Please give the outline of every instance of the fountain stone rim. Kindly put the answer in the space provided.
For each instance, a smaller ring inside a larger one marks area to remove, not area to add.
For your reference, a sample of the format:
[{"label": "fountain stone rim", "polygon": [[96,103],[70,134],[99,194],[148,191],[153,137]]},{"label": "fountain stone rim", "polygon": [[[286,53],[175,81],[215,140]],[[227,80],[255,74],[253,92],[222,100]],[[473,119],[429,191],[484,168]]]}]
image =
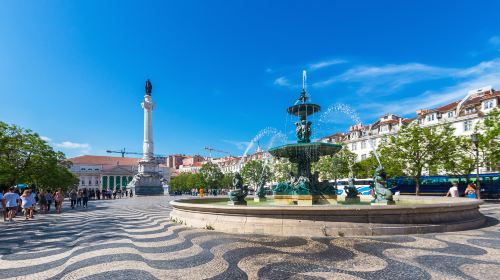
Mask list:
[{"label": "fountain stone rim", "polygon": [[363,236],[413,234],[432,233],[473,229],[483,226],[486,220],[479,210],[482,200],[474,200],[465,198],[424,197],[406,196],[401,196],[401,200],[414,200],[435,201],[431,204],[414,204],[378,206],[365,205],[339,206],[332,205],[326,206],[321,205],[305,206],[236,206],[201,204],[192,203],[201,200],[221,201],[221,198],[213,198],[183,199],[171,201],[172,210],[170,214],[172,220],[196,228],[212,228],[217,231],[229,233],[246,234],[261,234],[285,236],[305,236],[309,237],[340,236]]}]

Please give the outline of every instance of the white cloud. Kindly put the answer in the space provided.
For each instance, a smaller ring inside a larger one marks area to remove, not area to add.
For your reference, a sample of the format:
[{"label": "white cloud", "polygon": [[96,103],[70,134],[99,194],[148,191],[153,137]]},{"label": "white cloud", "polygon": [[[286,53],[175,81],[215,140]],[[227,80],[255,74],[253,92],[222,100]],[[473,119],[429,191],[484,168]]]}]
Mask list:
[{"label": "white cloud", "polygon": [[282,77],[277,78],[274,82],[274,85],[281,86],[289,86],[291,85],[288,79],[287,78],[282,76]]},{"label": "white cloud", "polygon": [[51,138],[44,136],[40,136],[41,139],[47,142],[51,142],[53,140]]},{"label": "white cloud", "polygon": [[419,82],[443,79],[454,79],[464,83],[476,80],[480,77],[485,75],[487,76],[500,71],[500,58],[489,61],[485,61],[467,68],[458,68],[440,67],[418,63],[396,64],[389,64],[382,66],[357,66],[350,69],[339,75],[334,76],[326,80],[315,83],[312,85],[317,88],[326,87],[335,83],[351,83],[358,87],[357,93],[362,95],[370,93],[387,94],[392,94],[407,85]]},{"label": "white cloud", "polygon": [[54,146],[58,148],[69,150],[79,150],[78,153],[80,155],[90,154],[91,148],[90,144],[86,143],[77,143],[69,141],[65,141],[61,143],[55,143]]},{"label": "white cloud", "polygon": [[273,73],[274,71],[274,70],[270,68],[266,68],[265,72],[268,73]]},{"label": "white cloud", "polygon": [[83,149],[90,148],[90,145],[86,143],[78,143],[67,141],[65,141],[61,143],[56,143],[55,146],[59,148],[72,149]]},{"label": "white cloud", "polygon": [[360,109],[366,109],[374,112],[372,115],[373,117],[382,115],[383,113],[410,114],[414,114],[417,109],[430,109],[465,98],[469,90],[480,88],[486,86],[500,86],[500,67],[496,67],[496,71],[493,71],[464,80],[454,85],[437,90],[427,91],[417,96],[390,102],[379,103],[367,102],[360,104]]},{"label": "white cloud", "polygon": [[496,35],[497,36],[492,36],[489,40],[489,42],[491,45],[499,50],[500,50],[500,36]]},{"label": "white cloud", "polygon": [[312,71],[316,70],[330,66],[334,65],[339,64],[347,63],[347,61],[340,59],[331,59],[333,60],[319,61],[321,62],[311,64],[309,68]]},{"label": "white cloud", "polygon": [[425,80],[439,79],[448,76],[457,71],[457,69],[431,66],[419,63],[409,63],[405,64],[389,64],[381,66],[357,66],[350,69],[339,75],[334,76],[326,80],[314,83],[312,87],[325,87],[335,83],[354,83],[361,84],[361,88],[363,88],[363,92],[369,92],[378,89],[378,90],[393,91],[400,88],[405,85]]}]

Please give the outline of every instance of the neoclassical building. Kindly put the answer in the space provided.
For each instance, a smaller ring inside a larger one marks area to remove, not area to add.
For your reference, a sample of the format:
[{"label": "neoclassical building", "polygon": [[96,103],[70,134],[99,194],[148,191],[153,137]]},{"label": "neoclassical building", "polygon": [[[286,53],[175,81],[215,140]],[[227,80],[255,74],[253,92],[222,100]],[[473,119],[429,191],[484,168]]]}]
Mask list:
[{"label": "neoclassical building", "polygon": [[[101,156],[86,155],[68,159],[72,164],[70,171],[74,173],[80,180],[78,188],[81,189],[85,188],[97,190],[125,188],[137,172],[139,158]],[[168,168],[166,165],[160,164],[159,172],[169,181],[170,173]]]},{"label": "neoclassical building", "polygon": [[[320,139],[319,141],[330,143],[345,143],[350,151],[357,155],[357,160],[362,160],[369,156],[372,149],[372,144],[376,148],[384,137],[391,134],[395,134],[402,126],[415,122],[424,127],[448,124],[454,128],[454,134],[457,136],[466,136],[470,137],[478,123],[490,112],[495,108],[499,107],[500,92],[495,90],[490,86],[469,91],[461,100],[459,100],[436,108],[416,110],[416,117],[412,118],[405,118],[392,114],[386,114],[381,117],[375,122],[368,125],[358,124],[351,126],[346,133],[336,133]],[[489,167],[482,167],[480,172],[486,172],[491,171]]]}]

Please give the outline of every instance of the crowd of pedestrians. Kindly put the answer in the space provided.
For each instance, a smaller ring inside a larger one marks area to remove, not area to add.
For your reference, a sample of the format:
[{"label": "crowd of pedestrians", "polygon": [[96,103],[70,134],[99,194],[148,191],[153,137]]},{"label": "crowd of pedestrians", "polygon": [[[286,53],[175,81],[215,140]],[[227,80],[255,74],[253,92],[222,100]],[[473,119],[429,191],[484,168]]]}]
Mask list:
[{"label": "crowd of pedestrians", "polygon": [[4,222],[13,222],[13,219],[21,213],[24,215],[25,220],[33,219],[35,213],[45,214],[49,213],[53,204],[56,212],[54,213],[61,214],[63,202],[67,196],[70,202],[71,210],[79,207],[88,208],[88,202],[92,199],[119,199],[125,197],[133,197],[132,191],[126,190],[108,190],[98,191],[83,189],[73,189],[67,193],[61,190],[53,192],[49,190],[46,191],[42,190],[37,193],[33,188],[28,188],[21,190],[15,187],[11,187],[4,192],[0,188],[0,214],[3,218]]},{"label": "crowd of pedestrians", "polygon": [[44,214],[49,212],[52,202],[55,202],[56,213],[60,213],[61,204],[64,199],[63,191],[57,191],[53,193],[50,191],[42,191],[37,194],[35,190],[28,188],[22,191],[14,187],[11,187],[4,193],[0,191],[0,211],[2,214],[5,222],[11,222],[20,212],[24,214],[25,220],[33,219],[37,204],[38,204],[40,213]]},{"label": "crowd of pedestrians", "polygon": [[223,195],[227,195],[228,191],[229,190],[223,189],[216,189],[206,188],[202,188],[196,189],[198,188],[195,188],[191,189],[190,195],[194,196],[198,196],[202,197],[210,195],[211,196]]}]

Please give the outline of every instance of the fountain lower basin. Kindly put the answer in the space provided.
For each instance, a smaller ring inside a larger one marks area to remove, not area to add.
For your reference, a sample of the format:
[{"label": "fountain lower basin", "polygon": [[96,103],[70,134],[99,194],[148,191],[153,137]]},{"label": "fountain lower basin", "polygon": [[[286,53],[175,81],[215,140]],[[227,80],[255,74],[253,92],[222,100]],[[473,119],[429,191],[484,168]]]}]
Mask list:
[{"label": "fountain lower basin", "polygon": [[412,234],[432,233],[473,229],[482,226],[485,222],[485,218],[478,210],[483,201],[463,198],[401,196],[396,205],[374,206],[362,204],[358,205],[336,205],[290,206],[274,205],[267,203],[244,206],[229,206],[224,204],[227,199],[208,198],[204,199],[183,199],[170,202],[173,208],[170,217],[174,221],[191,227],[213,229],[221,232],[241,234],[265,234],[269,235],[319,237],[324,236],[366,236]]}]

